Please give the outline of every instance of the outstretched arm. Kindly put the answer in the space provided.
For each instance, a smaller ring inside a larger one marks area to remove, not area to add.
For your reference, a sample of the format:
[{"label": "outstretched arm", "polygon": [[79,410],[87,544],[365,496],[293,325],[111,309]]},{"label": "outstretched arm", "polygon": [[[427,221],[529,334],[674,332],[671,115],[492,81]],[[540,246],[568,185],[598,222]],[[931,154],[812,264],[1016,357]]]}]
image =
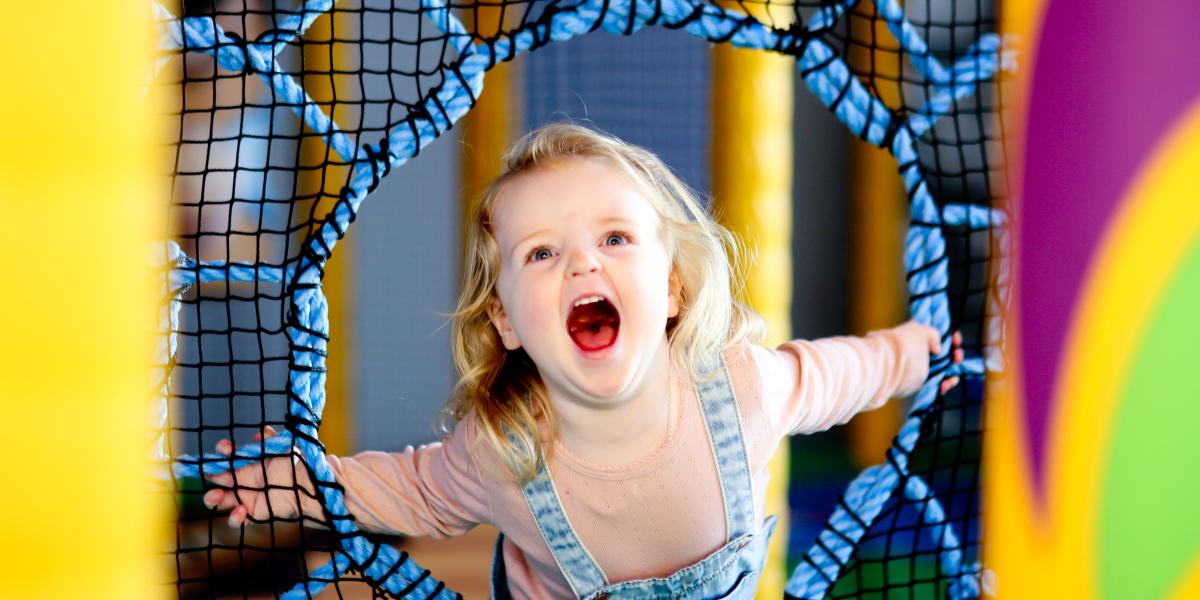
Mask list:
[{"label": "outstretched arm", "polygon": [[[898,327],[874,332],[864,337],[835,337],[812,341],[798,340],[786,343],[775,350],[759,349],[757,359],[763,383],[765,407],[780,427],[780,435],[817,432],[845,422],[858,413],[879,407],[891,397],[911,394],[918,390],[928,375],[929,356],[940,351],[939,334],[932,328],[910,321]],[[961,362],[960,336],[956,333],[953,338],[952,360]],[[943,392],[957,384],[957,378],[951,377],[942,382]]]},{"label": "outstretched arm", "polygon": [[[347,458],[327,457],[339,485],[343,488],[347,508],[361,528],[371,531],[443,537],[463,534],[480,522],[490,521],[490,506],[483,482],[466,445],[466,423],[462,423],[455,434],[441,442],[394,453],[366,452]],[[230,509],[229,526],[238,527],[248,520],[260,522],[273,518],[292,518],[301,514],[315,522],[323,521],[324,514],[305,466],[297,458],[286,457],[272,459],[210,478],[218,486],[204,495],[206,505],[219,510]],[[218,453],[229,454],[234,448],[227,439],[217,444]]]}]

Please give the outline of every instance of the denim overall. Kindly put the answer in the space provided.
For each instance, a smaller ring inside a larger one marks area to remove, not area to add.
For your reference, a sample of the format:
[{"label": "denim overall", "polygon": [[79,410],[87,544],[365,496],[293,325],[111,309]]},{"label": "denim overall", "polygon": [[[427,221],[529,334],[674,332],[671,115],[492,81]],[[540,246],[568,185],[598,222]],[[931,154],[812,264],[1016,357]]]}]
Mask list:
[{"label": "denim overall", "polygon": [[[581,544],[563,509],[559,495],[545,467],[540,467],[534,478],[523,487],[523,493],[540,530],[576,597],[591,600],[668,598],[675,599],[747,599],[753,597],[767,554],[767,545],[776,523],[775,516],[769,517],[761,527],[755,527],[750,471],[737,408],[728,374],[722,358],[705,362],[700,372],[717,374],[696,386],[711,447],[716,460],[726,521],[727,540],[725,545],[705,558],[666,577],[641,579],[610,584],[590,554]],[[496,544],[492,573],[492,600],[506,600],[510,598],[502,555],[503,534]]]}]

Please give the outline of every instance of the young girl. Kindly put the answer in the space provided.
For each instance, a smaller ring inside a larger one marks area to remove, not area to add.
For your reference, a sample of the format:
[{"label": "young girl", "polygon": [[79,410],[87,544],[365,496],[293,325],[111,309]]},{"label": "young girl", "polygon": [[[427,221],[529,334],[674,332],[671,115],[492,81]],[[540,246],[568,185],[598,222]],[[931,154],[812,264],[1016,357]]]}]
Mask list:
[{"label": "young girl", "polygon": [[[359,526],[372,531],[441,537],[463,534],[479,523],[492,523],[502,531],[494,564],[495,598],[749,598],[753,594],[776,518],[763,515],[769,459],[784,436],[823,430],[918,388],[927,376],[929,355],[940,348],[934,329],[912,323],[864,337],[789,342],[773,350],[754,345],[762,329],[759,317],[732,297],[731,235],[709,217],[686,187],[651,153],[578,126],[558,124],[530,133],[505,155],[505,172],[488,188],[469,223],[464,286],[453,319],[453,354],[461,377],[448,406],[458,424],[444,441],[399,453],[366,452],[350,458],[329,458]],[[251,467],[213,479],[223,487],[205,493],[206,504],[230,511],[230,525],[301,513],[319,519],[323,513],[316,502],[286,488],[295,484],[312,491],[305,469],[294,469],[289,459],[272,459],[266,469]],[[228,454],[233,445],[223,440],[217,450]]]}]

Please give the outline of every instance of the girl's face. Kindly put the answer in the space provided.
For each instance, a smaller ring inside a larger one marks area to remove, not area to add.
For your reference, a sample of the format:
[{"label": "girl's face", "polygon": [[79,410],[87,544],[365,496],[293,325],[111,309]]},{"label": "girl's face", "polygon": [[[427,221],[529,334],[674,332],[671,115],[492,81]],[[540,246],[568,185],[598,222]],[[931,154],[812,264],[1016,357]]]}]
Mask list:
[{"label": "girl's face", "polygon": [[535,364],[552,398],[599,406],[631,399],[643,390],[655,366],[662,367],[667,353],[666,322],[678,313],[679,288],[663,238],[661,220],[640,187],[603,159],[568,159],[519,176],[506,185],[492,207],[492,231],[501,251],[497,291],[500,303],[491,310],[492,321],[509,351],[523,347]]}]

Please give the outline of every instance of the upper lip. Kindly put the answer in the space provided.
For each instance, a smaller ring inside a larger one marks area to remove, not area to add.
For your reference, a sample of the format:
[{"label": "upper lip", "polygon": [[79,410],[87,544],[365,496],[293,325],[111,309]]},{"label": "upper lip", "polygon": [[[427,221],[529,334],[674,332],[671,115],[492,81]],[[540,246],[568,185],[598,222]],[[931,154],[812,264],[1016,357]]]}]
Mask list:
[{"label": "upper lip", "polygon": [[607,294],[596,292],[586,292],[574,298],[566,307],[566,314],[569,315],[571,310],[577,306],[588,303],[590,301],[594,298],[608,302],[619,313],[620,312]]}]

